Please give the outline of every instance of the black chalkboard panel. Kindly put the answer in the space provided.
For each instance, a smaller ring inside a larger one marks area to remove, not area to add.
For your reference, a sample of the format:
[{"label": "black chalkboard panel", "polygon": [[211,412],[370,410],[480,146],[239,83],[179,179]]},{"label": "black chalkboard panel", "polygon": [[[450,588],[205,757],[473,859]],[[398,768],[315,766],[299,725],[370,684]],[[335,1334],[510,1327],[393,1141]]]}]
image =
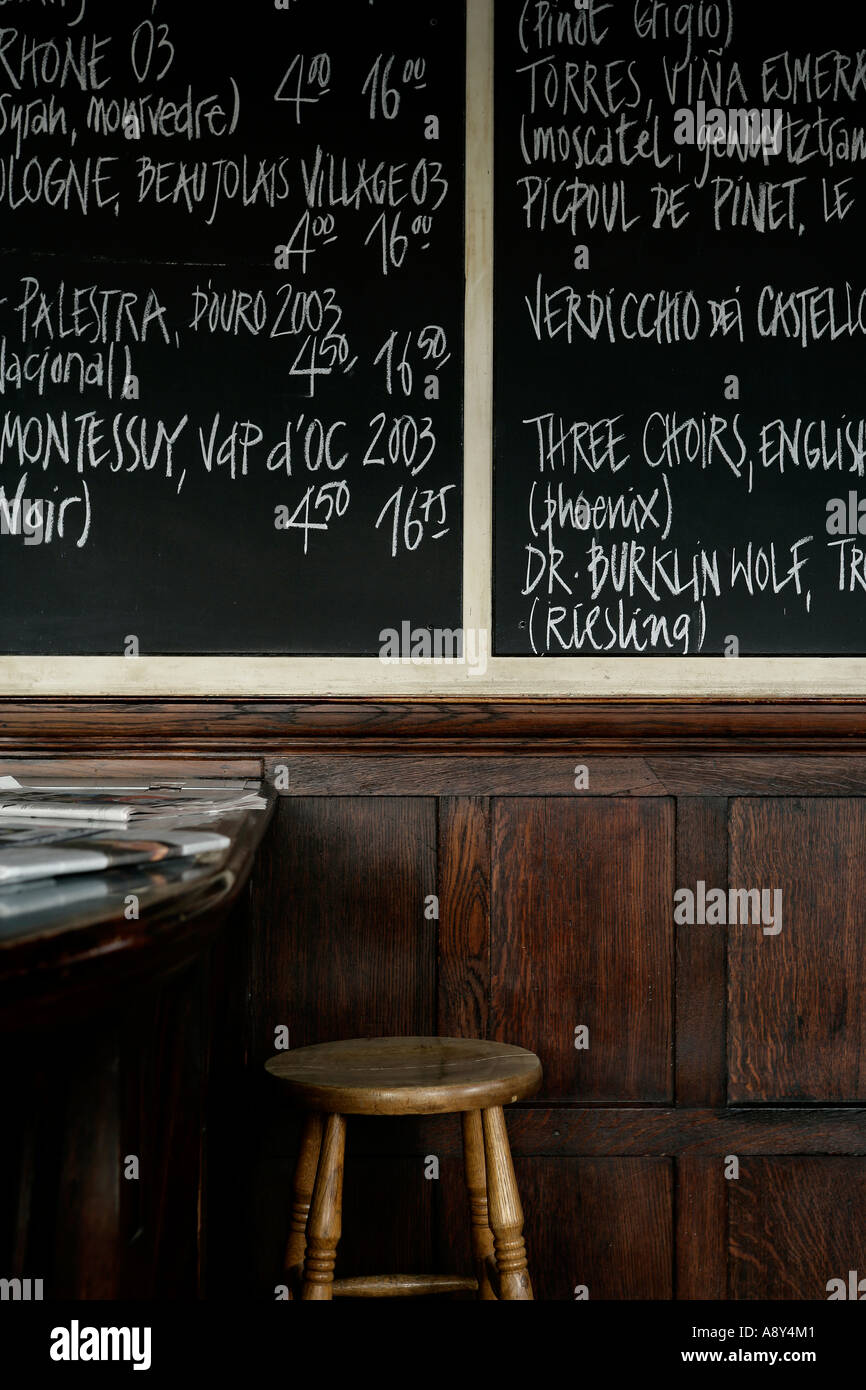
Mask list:
[{"label": "black chalkboard panel", "polygon": [[0,651],[37,654],[376,654],[385,627],[459,627],[461,604],[465,7],[454,0],[290,0],[229,7],[175,0],[64,0],[47,7],[33,1],[0,10]]},{"label": "black chalkboard panel", "polygon": [[495,416],[495,652],[500,655],[844,655],[866,651],[866,397],[866,282],[862,255],[866,237],[866,28],[861,7],[834,1],[818,7],[749,0],[714,3],[533,3],[499,0],[496,5]]}]

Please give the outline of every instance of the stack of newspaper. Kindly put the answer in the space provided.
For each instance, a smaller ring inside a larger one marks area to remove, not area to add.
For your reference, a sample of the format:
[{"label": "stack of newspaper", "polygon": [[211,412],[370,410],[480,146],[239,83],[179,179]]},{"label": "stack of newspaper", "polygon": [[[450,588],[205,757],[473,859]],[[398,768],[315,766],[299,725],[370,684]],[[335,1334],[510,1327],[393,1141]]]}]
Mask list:
[{"label": "stack of newspaper", "polygon": [[0,777],[0,888],[47,878],[180,860],[223,852],[230,846],[230,838],[216,829],[207,829],[207,821],[267,806],[256,781],[208,781],[74,784],[53,778],[23,785],[13,777]]}]

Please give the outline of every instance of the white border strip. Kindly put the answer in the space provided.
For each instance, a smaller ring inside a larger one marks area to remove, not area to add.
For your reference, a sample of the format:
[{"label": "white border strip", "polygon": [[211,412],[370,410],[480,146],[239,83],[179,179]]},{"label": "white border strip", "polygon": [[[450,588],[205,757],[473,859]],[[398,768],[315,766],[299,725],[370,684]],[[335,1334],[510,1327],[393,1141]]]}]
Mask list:
[{"label": "white border strip", "polygon": [[[157,657],[114,657],[0,657],[0,696],[274,697],[471,698],[642,698],[753,698],[866,697],[866,658],[543,658],[490,658],[484,673],[456,665],[386,665],[374,659]],[[493,78],[494,0],[467,0],[466,323],[465,339],[464,570],[464,628],[492,632]]]},{"label": "white border strip", "polygon": [[463,629],[492,633],[493,559],[493,336],[494,70],[494,0],[467,0],[466,199],[466,270],[464,428],[464,560]]},{"label": "white border strip", "polygon": [[324,698],[329,696],[383,698],[607,698],[756,698],[863,697],[866,692],[866,663],[863,659],[645,658],[502,658],[490,660],[483,675],[457,665],[387,666],[374,659],[333,659],[253,658],[242,656],[231,658],[116,657],[4,658],[0,664],[0,696],[256,697]]}]

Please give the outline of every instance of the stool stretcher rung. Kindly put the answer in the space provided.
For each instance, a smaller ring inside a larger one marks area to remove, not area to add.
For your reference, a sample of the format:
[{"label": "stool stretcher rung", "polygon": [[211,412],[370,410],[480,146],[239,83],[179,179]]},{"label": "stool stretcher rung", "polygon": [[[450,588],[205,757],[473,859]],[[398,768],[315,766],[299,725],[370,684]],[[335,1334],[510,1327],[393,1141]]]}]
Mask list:
[{"label": "stool stretcher rung", "polygon": [[476,1278],[448,1275],[383,1275],[379,1276],[365,1276],[337,1279],[332,1283],[334,1297],[406,1297],[463,1292],[477,1292],[478,1285]]}]

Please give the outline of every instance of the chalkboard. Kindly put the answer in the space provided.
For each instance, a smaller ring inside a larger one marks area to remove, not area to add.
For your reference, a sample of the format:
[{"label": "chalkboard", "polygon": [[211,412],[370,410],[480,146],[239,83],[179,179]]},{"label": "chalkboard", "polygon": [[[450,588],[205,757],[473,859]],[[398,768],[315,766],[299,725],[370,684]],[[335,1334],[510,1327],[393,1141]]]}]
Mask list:
[{"label": "chalkboard", "polygon": [[496,0],[494,649],[497,655],[593,656],[848,655],[866,651],[866,410],[863,391],[866,356],[866,55],[861,7],[832,2],[818,7],[752,0],[624,3]]},{"label": "chalkboard", "polygon": [[239,7],[171,0],[24,0],[0,9],[0,645],[4,654],[221,654],[374,655],[384,628],[458,628],[461,616],[465,102],[465,6],[452,0],[252,0]]}]

